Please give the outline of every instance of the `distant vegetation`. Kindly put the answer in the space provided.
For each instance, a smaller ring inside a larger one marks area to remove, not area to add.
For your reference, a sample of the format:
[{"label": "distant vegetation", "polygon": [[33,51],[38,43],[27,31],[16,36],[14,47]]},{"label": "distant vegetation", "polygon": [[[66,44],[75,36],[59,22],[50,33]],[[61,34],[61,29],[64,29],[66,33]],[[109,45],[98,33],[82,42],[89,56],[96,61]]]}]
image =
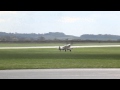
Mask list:
[{"label": "distant vegetation", "polygon": [[99,34],[99,35],[86,34],[82,35],[79,37],[71,35],[67,35],[61,32],[51,32],[43,34],[38,34],[32,33],[28,34],[24,33],[12,33],[0,32],[0,42],[62,42],[66,41],[79,42],[88,41],[92,42],[96,41],[94,42],[98,41],[96,42],[100,41],[98,42],[103,41],[118,41],[116,42],[120,41],[120,36],[114,35],[106,35],[108,34],[103,35]]},{"label": "distant vegetation", "polygon": [[79,38],[71,35],[65,35],[64,33],[56,32],[51,32],[43,34],[37,34],[33,33],[29,34],[22,33],[24,34],[18,33],[10,33],[0,32],[0,41],[38,41],[53,40],[64,40],[68,39],[72,40],[77,38]]},{"label": "distant vegetation", "polygon": [[100,34],[98,35],[94,35],[90,34],[92,35],[88,34],[84,34],[86,35],[83,35],[79,38],[82,40],[95,40],[108,41],[109,40],[110,41],[114,41],[119,40],[120,42],[120,36],[114,35],[110,35],[106,34],[104,35]]}]

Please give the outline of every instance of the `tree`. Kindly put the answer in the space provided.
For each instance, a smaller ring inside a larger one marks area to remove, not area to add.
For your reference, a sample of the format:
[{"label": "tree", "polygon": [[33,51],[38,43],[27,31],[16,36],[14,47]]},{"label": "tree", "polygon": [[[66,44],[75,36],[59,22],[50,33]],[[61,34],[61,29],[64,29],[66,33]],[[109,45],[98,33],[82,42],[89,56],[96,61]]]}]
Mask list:
[{"label": "tree", "polygon": [[38,38],[38,41],[45,41],[45,38],[42,36]]}]

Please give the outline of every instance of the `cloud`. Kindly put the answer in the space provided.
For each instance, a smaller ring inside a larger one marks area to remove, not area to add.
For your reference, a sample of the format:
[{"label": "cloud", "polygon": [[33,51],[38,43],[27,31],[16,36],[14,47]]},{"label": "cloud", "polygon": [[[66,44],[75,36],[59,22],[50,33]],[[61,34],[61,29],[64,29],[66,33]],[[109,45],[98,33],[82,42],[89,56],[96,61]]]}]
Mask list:
[{"label": "cloud", "polygon": [[12,21],[12,20],[15,15],[16,17],[17,11],[0,11],[0,23],[11,21]]},{"label": "cloud", "polygon": [[95,19],[94,18],[86,17],[63,17],[57,21],[60,21],[58,22],[69,23],[74,23],[79,21],[80,22],[95,22]]},{"label": "cloud", "polygon": [[4,19],[2,19],[0,18],[0,23],[3,22],[7,21]]},{"label": "cloud", "polygon": [[0,11],[0,15],[11,14],[17,14],[17,11]]},{"label": "cloud", "polygon": [[87,17],[85,18],[80,18],[79,20],[82,22],[95,22],[95,19],[93,18]]},{"label": "cloud", "polygon": [[73,23],[80,20],[78,19],[80,18],[72,17],[63,17],[58,21],[65,23]]},{"label": "cloud", "polygon": [[112,12],[113,11],[108,11],[106,12],[101,12],[93,13],[92,16],[93,17],[97,19],[98,20],[120,20],[120,16],[119,18],[120,14],[120,13],[116,11]]}]

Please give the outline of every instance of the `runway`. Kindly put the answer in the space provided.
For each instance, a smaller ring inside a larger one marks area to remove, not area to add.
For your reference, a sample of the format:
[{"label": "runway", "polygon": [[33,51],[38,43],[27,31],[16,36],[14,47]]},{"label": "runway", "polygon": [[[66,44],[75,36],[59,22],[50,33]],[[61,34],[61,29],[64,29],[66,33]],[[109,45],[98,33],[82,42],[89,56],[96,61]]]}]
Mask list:
[{"label": "runway", "polygon": [[116,68],[112,69],[34,69],[18,70],[0,70],[0,79],[120,79],[120,69],[115,69]]},{"label": "runway", "polygon": [[[35,46],[31,47],[0,47],[0,49],[33,49],[46,48],[59,48],[59,46],[39,46],[33,47]],[[89,46],[71,46],[71,48],[88,48],[101,47],[120,47],[120,45],[91,45]]]}]

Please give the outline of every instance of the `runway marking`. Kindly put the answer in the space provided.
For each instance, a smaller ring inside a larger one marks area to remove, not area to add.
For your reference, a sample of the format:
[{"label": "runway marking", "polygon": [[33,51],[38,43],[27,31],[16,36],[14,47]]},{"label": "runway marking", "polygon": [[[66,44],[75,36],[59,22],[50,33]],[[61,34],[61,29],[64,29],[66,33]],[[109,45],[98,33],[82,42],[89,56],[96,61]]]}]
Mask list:
[{"label": "runway marking", "polygon": [[[0,49],[33,49],[46,48],[59,48],[59,46],[37,46],[35,47],[0,47]],[[120,45],[92,45],[90,46],[71,46],[71,48],[88,48],[101,47],[120,47]]]}]

